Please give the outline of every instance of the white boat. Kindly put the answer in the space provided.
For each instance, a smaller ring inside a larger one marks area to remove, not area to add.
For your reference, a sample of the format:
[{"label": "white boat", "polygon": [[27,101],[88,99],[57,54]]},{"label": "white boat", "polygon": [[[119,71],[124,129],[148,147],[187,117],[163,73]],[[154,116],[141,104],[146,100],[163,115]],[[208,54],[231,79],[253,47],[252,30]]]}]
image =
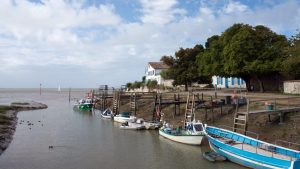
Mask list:
[{"label": "white boat", "polygon": [[101,117],[107,119],[112,119],[113,118],[113,114],[110,108],[108,108],[102,112],[101,113]]},{"label": "white boat", "polygon": [[146,129],[148,130],[152,130],[159,129],[161,125],[161,123],[160,122],[150,121],[148,122],[146,121],[142,124],[144,124]]},{"label": "white boat", "polygon": [[159,134],[164,137],[177,142],[186,144],[195,145],[200,145],[205,134],[204,130],[203,125],[202,123],[198,121],[199,122],[192,121],[194,122],[188,122],[186,125],[186,129],[180,129],[178,128],[175,130],[171,128],[166,125],[159,129]]},{"label": "white boat", "polygon": [[121,113],[115,116],[114,117],[114,121],[117,122],[121,123],[130,122],[135,122],[136,118],[135,116],[131,116],[131,113],[129,112],[121,112]]},{"label": "white boat", "polygon": [[127,122],[123,123],[120,125],[120,129],[136,130],[141,130],[145,129],[144,120],[142,119],[138,119],[134,122]]}]

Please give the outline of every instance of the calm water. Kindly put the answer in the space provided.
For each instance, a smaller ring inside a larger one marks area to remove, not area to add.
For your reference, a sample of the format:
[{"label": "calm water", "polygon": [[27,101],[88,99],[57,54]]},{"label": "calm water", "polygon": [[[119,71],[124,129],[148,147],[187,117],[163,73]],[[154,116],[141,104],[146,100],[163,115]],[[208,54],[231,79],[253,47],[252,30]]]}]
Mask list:
[{"label": "calm water", "polygon": [[[210,168],[219,169],[232,169],[243,168],[240,166],[229,162],[211,163],[202,158],[202,151],[206,151],[210,148],[206,146],[189,146],[173,142],[165,139],[159,136],[157,131],[133,131],[119,130],[118,125],[108,120],[101,120],[99,114],[74,112],[72,108],[73,103],[69,104],[67,91],[58,92],[54,89],[48,89],[43,91],[41,97],[39,94],[39,89],[0,89],[0,104],[8,104],[13,101],[33,100],[48,104],[48,109],[40,110],[19,112],[18,121],[24,120],[26,123],[18,124],[16,130],[13,140],[8,148],[0,157],[0,168],[5,169],[97,169],[182,169],[206,169]],[[78,98],[84,96],[86,90],[72,91],[72,98]],[[27,120],[34,124],[31,128],[27,125]],[[54,148],[50,150],[48,146],[53,144]]]}]

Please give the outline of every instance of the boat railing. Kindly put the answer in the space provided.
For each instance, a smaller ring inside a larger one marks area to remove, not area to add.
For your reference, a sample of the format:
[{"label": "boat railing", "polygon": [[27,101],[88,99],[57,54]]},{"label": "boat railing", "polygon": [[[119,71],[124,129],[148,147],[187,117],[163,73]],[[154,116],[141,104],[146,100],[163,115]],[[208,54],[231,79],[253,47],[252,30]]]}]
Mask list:
[{"label": "boat railing", "polygon": [[[246,136],[251,137],[257,139],[259,138],[259,134],[251,131],[246,131],[245,134]],[[233,127],[228,126],[224,125],[218,125],[219,127],[224,128],[230,131],[233,131]],[[244,130],[236,128],[236,130],[238,130],[244,132]]]},{"label": "boat railing", "polygon": [[[300,144],[287,141],[278,139],[278,140],[275,141],[275,145],[285,147],[291,149],[295,149],[299,151],[300,149]],[[299,152],[297,152],[285,149],[281,149],[281,153],[285,153],[286,156],[290,156],[292,160],[292,156],[293,157],[297,158],[297,154],[299,154]]]}]

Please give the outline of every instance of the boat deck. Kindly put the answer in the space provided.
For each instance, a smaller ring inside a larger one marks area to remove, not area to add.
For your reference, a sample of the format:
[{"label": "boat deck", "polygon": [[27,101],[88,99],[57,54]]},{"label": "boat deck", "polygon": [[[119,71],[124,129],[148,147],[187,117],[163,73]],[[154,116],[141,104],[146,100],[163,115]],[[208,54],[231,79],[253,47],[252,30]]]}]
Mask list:
[{"label": "boat deck", "polygon": [[292,157],[286,155],[280,154],[277,153],[272,151],[268,150],[267,145],[258,147],[256,146],[250,145],[242,142],[236,141],[232,139],[229,139],[221,137],[214,137],[218,140],[226,144],[228,144],[236,148],[244,150],[250,152],[255,153],[269,157],[270,157],[287,160],[291,160],[293,161],[297,159]]}]

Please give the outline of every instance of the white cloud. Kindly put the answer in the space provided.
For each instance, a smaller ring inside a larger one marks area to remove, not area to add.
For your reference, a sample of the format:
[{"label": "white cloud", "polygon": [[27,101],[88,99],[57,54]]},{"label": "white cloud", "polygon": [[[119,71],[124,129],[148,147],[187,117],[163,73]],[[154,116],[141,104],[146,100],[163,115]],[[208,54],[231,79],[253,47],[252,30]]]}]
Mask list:
[{"label": "white cloud", "polygon": [[229,3],[225,6],[223,10],[224,10],[224,12],[228,14],[231,13],[243,12],[247,10],[249,8],[245,5],[240,3],[241,2],[235,1],[229,1]]},{"label": "white cloud", "polygon": [[[188,15],[189,10],[181,6],[182,1],[170,0],[140,0],[141,9],[135,9],[141,11],[140,21],[124,21],[113,4],[83,7],[84,1],[75,1],[71,3],[61,0],[43,0],[43,4],[37,4],[26,1],[16,0],[14,5],[11,1],[5,0],[0,7],[0,75],[9,78],[8,74],[13,76],[19,76],[21,71],[33,74],[51,84],[51,79],[59,78],[68,81],[70,85],[75,84],[86,86],[94,86],[99,84],[100,78],[103,83],[118,84],[140,79],[143,75],[145,62],[159,60],[162,55],[172,55],[181,47],[192,47],[197,43],[204,43],[208,37],[220,33],[233,24],[239,22],[254,24],[264,24],[279,33],[290,31],[300,28],[300,4],[295,0],[291,0],[268,7],[258,7],[252,8],[236,1],[229,1],[221,6],[206,5],[200,2],[198,14]],[[84,76],[86,80],[76,81],[70,77],[70,73],[76,76]],[[1,82],[0,87],[7,86],[9,82]]]},{"label": "white cloud", "polygon": [[180,8],[176,8],[176,5],[179,3],[175,0],[140,0],[142,7],[141,11],[143,14],[141,18],[141,20],[145,23],[151,23],[161,25],[169,23],[175,20],[176,19],[176,15],[182,15],[186,14],[186,11],[185,10]]}]

